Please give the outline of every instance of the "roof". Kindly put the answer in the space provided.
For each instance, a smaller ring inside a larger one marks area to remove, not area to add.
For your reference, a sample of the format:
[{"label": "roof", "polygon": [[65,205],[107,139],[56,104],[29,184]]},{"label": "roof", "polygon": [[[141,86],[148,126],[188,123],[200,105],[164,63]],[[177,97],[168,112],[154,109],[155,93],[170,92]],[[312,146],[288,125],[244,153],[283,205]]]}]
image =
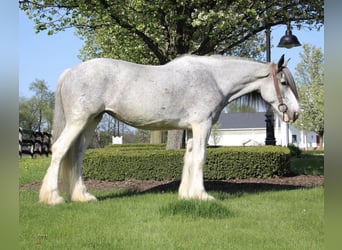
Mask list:
[{"label": "roof", "polygon": [[221,113],[220,117],[219,118],[220,128],[218,129],[249,129],[266,128],[266,121],[265,112],[257,112],[251,113],[245,112],[241,112],[239,113]]}]

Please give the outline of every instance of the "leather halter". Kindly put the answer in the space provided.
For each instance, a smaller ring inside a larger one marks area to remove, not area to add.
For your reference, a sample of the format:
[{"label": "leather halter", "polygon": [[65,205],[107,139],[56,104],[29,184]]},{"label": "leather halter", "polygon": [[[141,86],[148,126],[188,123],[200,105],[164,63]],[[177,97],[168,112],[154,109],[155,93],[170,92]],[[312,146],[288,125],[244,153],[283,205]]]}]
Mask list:
[{"label": "leather halter", "polygon": [[276,64],[272,64],[272,73],[274,85],[276,92],[279,104],[278,106],[278,110],[282,113],[286,113],[288,109],[287,105],[283,102],[283,99],[280,91],[279,82],[277,76],[276,68]]}]

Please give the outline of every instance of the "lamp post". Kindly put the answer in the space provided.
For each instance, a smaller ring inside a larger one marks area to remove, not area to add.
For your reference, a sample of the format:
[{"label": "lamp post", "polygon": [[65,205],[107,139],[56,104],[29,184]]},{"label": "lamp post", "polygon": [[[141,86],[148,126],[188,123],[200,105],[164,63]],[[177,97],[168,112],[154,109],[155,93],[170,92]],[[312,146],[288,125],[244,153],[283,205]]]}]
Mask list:
[{"label": "lamp post", "polygon": [[[276,145],[276,140],[274,134],[274,114],[272,109],[270,105],[268,104],[267,106],[267,110],[265,115],[266,119],[265,121],[266,123],[266,134],[265,145]],[[290,22],[288,22],[287,27],[287,29],[285,35],[281,38],[279,43],[277,47],[285,48],[289,49],[297,46],[301,46],[301,45],[296,36],[292,35],[291,26],[290,27]],[[266,29],[266,60],[267,62],[271,62],[271,47],[270,28],[269,25]]]},{"label": "lamp post", "polygon": [[[266,123],[266,134],[265,145],[276,145],[276,140],[274,134],[274,116],[271,105],[267,104],[267,110],[265,115],[266,119],[265,121]],[[266,30],[266,60],[267,62],[271,62],[271,40],[270,36],[271,30],[270,32],[270,27],[267,27]]]}]

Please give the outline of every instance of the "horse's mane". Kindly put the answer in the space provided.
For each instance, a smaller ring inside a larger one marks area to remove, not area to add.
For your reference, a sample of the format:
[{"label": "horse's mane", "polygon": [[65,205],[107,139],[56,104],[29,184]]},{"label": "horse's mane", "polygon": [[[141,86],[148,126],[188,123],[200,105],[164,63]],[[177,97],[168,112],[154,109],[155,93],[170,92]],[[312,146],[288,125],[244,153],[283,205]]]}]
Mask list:
[{"label": "horse's mane", "polygon": [[236,56],[227,55],[226,57],[226,55],[214,54],[215,55],[211,55],[208,57],[221,59],[226,60],[238,60],[243,61],[254,62],[258,63],[267,64],[267,62],[257,60],[253,58],[242,57]]},{"label": "horse's mane", "polygon": [[287,67],[284,67],[282,70],[284,73],[287,80],[288,85],[289,83],[289,87],[290,87],[294,94],[298,101],[299,99],[299,97],[296,85],[293,77],[290,71]]},{"label": "horse's mane", "polygon": [[209,58],[225,60],[236,60],[243,61],[254,62],[258,63],[267,64],[267,62],[260,61],[252,58],[242,57],[226,55],[216,54],[205,56],[201,56],[193,54],[183,54],[178,56],[173,60],[169,62],[171,62],[177,60],[179,60],[185,58],[204,58],[202,57]]}]

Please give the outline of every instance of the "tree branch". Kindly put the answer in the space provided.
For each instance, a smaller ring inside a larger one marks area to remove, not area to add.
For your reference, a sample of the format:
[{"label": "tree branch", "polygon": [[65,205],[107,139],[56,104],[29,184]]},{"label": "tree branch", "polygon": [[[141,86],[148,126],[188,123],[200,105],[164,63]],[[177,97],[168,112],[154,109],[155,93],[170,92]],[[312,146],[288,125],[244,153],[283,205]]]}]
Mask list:
[{"label": "tree branch", "polygon": [[[113,13],[114,12],[109,11],[109,14],[112,19],[120,26],[125,29],[135,34],[143,40],[144,42],[155,55],[158,59],[160,63],[160,64],[164,64],[168,62],[168,60],[159,48],[154,42],[151,38],[141,31],[140,31],[130,24],[117,16]],[[108,4],[106,0],[100,0],[100,2],[104,9],[108,10],[110,9],[110,5]]]}]

